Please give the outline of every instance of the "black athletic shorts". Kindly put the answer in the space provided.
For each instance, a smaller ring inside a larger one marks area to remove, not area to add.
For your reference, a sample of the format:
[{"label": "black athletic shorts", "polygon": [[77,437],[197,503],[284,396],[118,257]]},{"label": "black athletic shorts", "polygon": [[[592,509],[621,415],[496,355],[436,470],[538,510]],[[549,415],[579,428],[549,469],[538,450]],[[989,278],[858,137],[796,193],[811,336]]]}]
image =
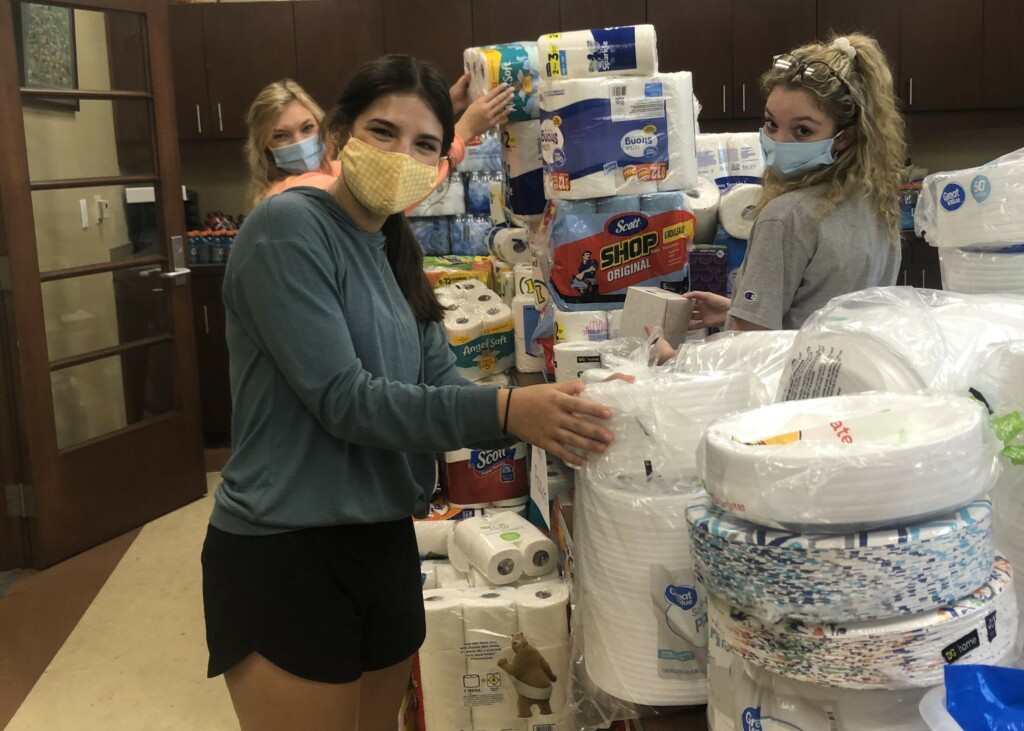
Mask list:
[{"label": "black athletic shorts", "polygon": [[224,673],[254,651],[293,675],[320,682],[343,683],[357,680],[363,672],[387,668],[415,654],[426,634],[418,552],[411,518],[393,522],[305,529],[267,536],[240,536],[209,527],[202,554],[204,603],[210,678]]}]

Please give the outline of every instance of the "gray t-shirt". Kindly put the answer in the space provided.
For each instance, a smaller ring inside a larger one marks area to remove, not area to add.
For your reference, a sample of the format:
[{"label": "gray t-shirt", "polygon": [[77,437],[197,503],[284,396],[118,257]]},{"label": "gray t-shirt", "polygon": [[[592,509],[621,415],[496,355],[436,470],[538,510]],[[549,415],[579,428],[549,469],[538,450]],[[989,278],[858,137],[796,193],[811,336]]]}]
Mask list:
[{"label": "gray t-shirt", "polygon": [[850,195],[823,217],[819,215],[824,187],[816,186],[783,194],[769,202],[757,217],[751,233],[745,259],[737,275],[729,315],[769,329],[798,329],[811,313],[819,309],[834,297],[873,286],[891,286],[896,282],[901,256],[899,242],[893,242],[887,223],[864,196]]}]

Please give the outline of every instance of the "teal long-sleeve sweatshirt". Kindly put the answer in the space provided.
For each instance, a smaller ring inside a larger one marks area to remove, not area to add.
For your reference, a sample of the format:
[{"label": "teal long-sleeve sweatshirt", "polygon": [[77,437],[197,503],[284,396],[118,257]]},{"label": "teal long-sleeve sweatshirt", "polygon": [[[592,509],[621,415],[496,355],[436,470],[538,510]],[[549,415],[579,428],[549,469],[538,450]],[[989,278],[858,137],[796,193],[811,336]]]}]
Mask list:
[{"label": "teal long-sleeve sweatshirt", "polygon": [[234,534],[261,535],[314,526],[383,522],[426,513],[435,477],[434,453],[502,439],[495,389],[472,385],[459,376],[441,324],[416,321],[386,261],[384,235],[362,231],[327,192],[300,187],[265,200],[254,209],[235,239],[223,286],[233,408],[231,457],[223,470],[210,523]]}]

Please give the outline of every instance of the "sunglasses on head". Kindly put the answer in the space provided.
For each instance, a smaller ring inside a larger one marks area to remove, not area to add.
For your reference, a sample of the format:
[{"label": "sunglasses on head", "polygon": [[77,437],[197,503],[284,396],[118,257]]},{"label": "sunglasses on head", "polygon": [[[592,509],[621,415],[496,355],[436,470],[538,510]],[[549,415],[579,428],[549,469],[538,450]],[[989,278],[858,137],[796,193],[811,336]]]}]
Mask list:
[{"label": "sunglasses on head", "polygon": [[823,61],[817,61],[805,62],[790,54],[784,54],[773,57],[773,68],[785,72],[790,72],[806,80],[810,80],[817,83],[826,83],[832,78],[836,79],[848,93],[852,93],[848,84],[833,68]]}]

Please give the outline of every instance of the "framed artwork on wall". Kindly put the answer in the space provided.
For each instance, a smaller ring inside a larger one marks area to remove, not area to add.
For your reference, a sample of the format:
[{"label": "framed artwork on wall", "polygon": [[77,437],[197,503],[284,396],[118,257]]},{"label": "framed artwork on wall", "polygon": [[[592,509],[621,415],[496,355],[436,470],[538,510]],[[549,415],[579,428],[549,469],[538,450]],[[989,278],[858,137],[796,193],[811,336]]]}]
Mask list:
[{"label": "framed artwork on wall", "polygon": [[[72,8],[26,2],[14,3],[20,79],[21,87],[29,88],[78,89],[78,74],[75,36],[74,13]],[[38,104],[77,111],[81,108],[78,99],[46,98],[25,98],[25,103]]]}]

